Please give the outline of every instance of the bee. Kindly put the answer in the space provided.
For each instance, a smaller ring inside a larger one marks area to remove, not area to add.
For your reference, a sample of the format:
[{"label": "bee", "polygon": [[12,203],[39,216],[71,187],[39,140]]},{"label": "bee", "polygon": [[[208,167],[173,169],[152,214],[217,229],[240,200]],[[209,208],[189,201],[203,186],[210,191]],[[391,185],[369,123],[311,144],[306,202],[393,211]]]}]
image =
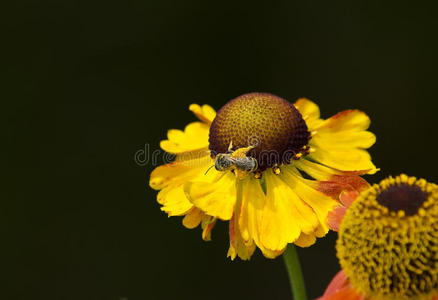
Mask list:
[{"label": "bee", "polygon": [[249,173],[254,172],[258,168],[258,164],[256,159],[252,157],[233,157],[233,154],[227,154],[219,154],[216,156],[215,165],[216,170],[221,171],[225,171],[233,169],[237,169],[241,171]]},{"label": "bee", "polygon": [[[215,162],[214,166],[216,170],[221,171],[233,170],[237,177],[243,178],[249,173],[256,171],[258,167],[258,163],[255,158],[246,156],[249,151],[255,147],[252,146],[238,149],[234,151],[232,150],[233,146],[231,141],[227,153],[220,153],[216,155]],[[208,172],[211,167],[206,171]]]}]

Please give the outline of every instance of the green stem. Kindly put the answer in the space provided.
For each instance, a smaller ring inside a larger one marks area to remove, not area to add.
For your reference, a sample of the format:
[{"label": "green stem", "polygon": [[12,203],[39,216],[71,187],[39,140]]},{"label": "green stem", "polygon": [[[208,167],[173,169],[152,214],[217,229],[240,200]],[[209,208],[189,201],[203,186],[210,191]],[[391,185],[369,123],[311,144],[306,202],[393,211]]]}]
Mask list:
[{"label": "green stem", "polygon": [[305,287],[303,276],[297,252],[295,247],[293,244],[289,244],[283,254],[283,256],[288,273],[293,297],[294,300],[307,300],[306,292]]}]

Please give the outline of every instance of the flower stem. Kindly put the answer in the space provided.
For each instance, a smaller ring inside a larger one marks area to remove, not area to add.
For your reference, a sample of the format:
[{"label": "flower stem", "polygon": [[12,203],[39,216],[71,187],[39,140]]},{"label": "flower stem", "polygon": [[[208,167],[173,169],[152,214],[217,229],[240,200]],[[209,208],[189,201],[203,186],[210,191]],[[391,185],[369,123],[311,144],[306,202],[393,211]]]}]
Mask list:
[{"label": "flower stem", "polygon": [[283,254],[283,256],[288,273],[293,297],[294,300],[307,300],[306,291],[302,272],[297,252],[294,244],[289,244]]}]

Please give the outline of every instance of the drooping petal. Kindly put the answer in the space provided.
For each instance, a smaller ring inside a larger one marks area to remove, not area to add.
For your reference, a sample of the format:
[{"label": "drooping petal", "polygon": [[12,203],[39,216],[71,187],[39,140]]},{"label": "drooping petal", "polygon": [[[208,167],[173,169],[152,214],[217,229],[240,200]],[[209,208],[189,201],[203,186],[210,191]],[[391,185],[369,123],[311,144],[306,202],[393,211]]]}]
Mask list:
[{"label": "drooping petal", "polygon": [[348,279],[345,274],[346,273],[342,270],[341,270],[334,276],[332,280],[327,287],[323,295],[323,297],[331,295],[337,292],[341,289],[343,289],[349,286],[350,285]]},{"label": "drooping petal", "polygon": [[189,106],[189,110],[193,112],[200,120],[208,124],[211,124],[216,115],[216,111],[210,106],[205,104],[201,106],[197,104],[192,104]]},{"label": "drooping petal", "polygon": [[[334,188],[343,190],[344,189],[348,189],[348,186],[358,191],[361,191],[368,188],[369,184],[365,180],[358,175],[364,175],[366,171],[358,172],[344,172],[328,167],[322,165],[305,159],[301,159],[293,164],[299,169],[321,182],[319,190],[323,191]],[[330,188],[329,183],[333,185]],[[338,185],[338,187],[334,186],[333,184]]]},{"label": "drooping petal", "polygon": [[315,236],[319,238],[323,237],[325,236],[327,232],[325,226],[324,226],[320,223],[315,231]]},{"label": "drooping petal", "polygon": [[327,223],[330,229],[334,231],[338,231],[339,229],[340,224],[347,210],[358,196],[359,196],[359,192],[355,190],[351,191],[345,191],[340,195],[340,199],[341,203],[340,203],[330,212],[329,213],[327,219]]},{"label": "drooping petal", "polygon": [[190,211],[188,211],[184,217],[182,222],[185,227],[189,229],[197,228],[196,227],[200,224],[204,214],[202,211],[195,207],[192,207]]},{"label": "drooping petal", "polygon": [[187,216],[183,219],[183,223],[186,227],[193,228],[200,224],[196,220],[196,211],[193,210],[193,205],[188,199],[185,194],[183,187],[184,182],[194,179],[203,175],[208,168],[213,162],[206,151],[194,153],[185,153],[184,157],[178,155],[175,162],[157,167],[151,174],[149,183],[152,188],[160,191],[157,196],[157,201],[162,205],[161,210],[165,211],[170,216],[181,216],[187,214]]},{"label": "drooping petal", "polygon": [[341,172],[334,169],[308,160],[303,157],[303,159],[298,160],[294,162],[294,166],[303,171],[309,175],[317,180],[328,181],[331,176],[333,175],[337,175],[342,174]]},{"label": "drooping petal", "polygon": [[189,211],[193,206],[188,200],[184,193],[183,186],[184,185],[180,184],[176,186],[172,185],[165,188],[160,191],[157,196],[157,201],[162,205],[161,210],[166,212],[170,216],[179,216],[183,215]]},{"label": "drooping petal", "polygon": [[260,246],[258,246],[262,253],[263,253],[264,257],[268,258],[273,259],[277,257],[283,253],[285,251],[286,247],[282,248],[284,249],[277,250],[273,250],[266,248],[262,245]]},{"label": "drooping petal", "polygon": [[266,248],[277,251],[285,248],[287,244],[295,241],[300,235],[302,231],[308,233],[312,232],[317,227],[318,222],[312,208],[296,195],[295,191],[288,186],[285,182],[275,175],[269,172],[265,172],[267,191],[265,205],[263,209],[262,218],[259,229],[260,239],[260,243]]},{"label": "drooping petal", "polygon": [[327,214],[327,224],[329,229],[336,231],[338,231],[340,223],[347,209],[360,192],[366,189],[370,186],[366,181],[354,173],[343,173],[315,163],[305,160],[301,160],[296,165],[297,167],[313,177],[319,179],[319,181],[307,181],[308,185],[330,197],[335,200],[339,200],[339,203]]},{"label": "drooping petal", "polygon": [[317,299],[318,300],[365,300],[366,298],[351,287],[340,290],[336,293],[329,296],[325,296]]},{"label": "drooping petal", "polygon": [[262,212],[265,205],[266,198],[264,193],[260,185],[259,180],[252,177],[245,180],[245,184],[243,187],[241,211],[240,209],[239,225],[242,237],[244,241],[249,242],[253,240],[259,245],[259,229],[258,224],[260,224],[262,219]]},{"label": "drooping petal", "polygon": [[316,236],[313,234],[306,234],[302,232],[300,236],[294,243],[296,245],[300,247],[308,247],[314,244],[316,240]]},{"label": "drooping petal", "polygon": [[160,142],[160,147],[167,152],[176,154],[191,151],[196,151],[201,149],[208,148],[209,125],[205,123],[199,122],[194,122],[187,125],[183,131],[177,129],[173,129],[169,130],[167,135],[168,139]]},{"label": "drooping petal", "polygon": [[283,168],[284,172],[279,175],[293,190],[307,205],[313,209],[314,213],[317,217],[320,224],[325,233],[329,230],[326,224],[327,215],[335,206],[338,202],[330,197],[319,191],[313,187],[313,181],[309,180],[303,178],[297,170],[291,166],[287,166],[289,167]]},{"label": "drooping petal", "polygon": [[210,241],[211,239],[211,232],[216,223],[217,219],[215,217],[208,215],[204,214],[202,218],[201,226],[203,230],[202,235],[202,239],[205,241]]},{"label": "drooping petal", "polygon": [[282,254],[284,248],[277,250],[268,249],[260,242],[261,231],[261,227],[263,216],[263,212],[267,199],[265,193],[264,193],[259,180],[252,177],[250,177],[244,182],[242,194],[242,201],[239,220],[239,225],[241,237],[244,244],[251,248],[254,242],[266,258],[274,258]]},{"label": "drooping petal", "polygon": [[365,297],[358,292],[354,290],[345,274],[343,270],[337,273],[328,286],[325,292],[322,297],[318,298],[317,300],[365,300]]},{"label": "drooping petal", "polygon": [[210,157],[208,152],[204,151],[205,152],[189,153],[185,154],[186,159],[182,160],[178,159],[174,162],[169,164],[159,166],[152,171],[149,183],[151,187],[156,190],[162,189],[170,185],[176,185],[191,180],[197,176],[204,174],[208,167],[214,164],[214,162]]},{"label": "drooping petal", "polygon": [[209,215],[224,220],[230,220],[232,216],[236,199],[236,186],[235,188],[236,181],[235,176],[230,172],[220,172],[212,169],[209,173],[196,181],[184,183],[184,190],[189,200],[197,207]]},{"label": "drooping petal", "polygon": [[186,228],[191,229],[195,228],[201,224],[202,230],[202,239],[205,241],[211,241],[211,232],[214,227],[216,223],[216,218],[211,216],[207,215],[196,207],[192,207],[186,214],[183,219],[182,223]]},{"label": "drooping petal", "polygon": [[243,240],[238,226],[236,226],[237,223],[234,214],[232,218],[229,222],[229,232],[230,244],[228,252],[226,257],[230,257],[232,261],[238,256],[243,260],[249,260],[255,250],[256,246],[254,241],[246,242]]}]

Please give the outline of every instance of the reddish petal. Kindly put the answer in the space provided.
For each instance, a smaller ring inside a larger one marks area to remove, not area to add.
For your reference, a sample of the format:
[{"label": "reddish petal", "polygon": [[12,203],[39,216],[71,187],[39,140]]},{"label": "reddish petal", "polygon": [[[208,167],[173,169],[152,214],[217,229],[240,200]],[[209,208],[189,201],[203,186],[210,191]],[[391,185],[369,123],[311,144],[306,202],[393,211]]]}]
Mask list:
[{"label": "reddish petal", "polygon": [[348,184],[343,182],[329,181],[316,181],[315,185],[317,190],[336,200],[340,200],[340,195],[345,191],[353,191],[356,189],[355,188]]},{"label": "reddish petal", "polygon": [[317,299],[319,300],[365,300],[364,296],[356,292],[354,289],[350,288],[346,288],[346,289],[341,290],[336,293],[329,296],[324,296]]},{"label": "reddish petal", "polygon": [[326,297],[336,293],[340,290],[349,287],[349,282],[343,270],[341,270],[341,271],[337,273],[328,286],[324,294],[323,293],[323,297]]},{"label": "reddish petal", "polygon": [[327,216],[327,224],[330,229],[335,231],[339,231],[339,226],[346,211],[346,210],[358,196],[360,192],[367,189],[370,185],[365,180],[358,176],[358,174],[351,172],[349,172],[342,175],[332,174],[329,178],[330,181],[319,181],[317,184],[317,189],[323,193],[340,202]]},{"label": "reddish petal", "polygon": [[354,290],[351,286],[343,270],[341,270],[331,281],[322,297],[318,298],[318,300],[364,300],[364,296]]},{"label": "reddish petal", "polygon": [[351,186],[355,189],[360,192],[370,187],[370,186],[367,181],[357,175],[363,175],[362,173],[358,172],[349,172],[344,175],[332,175],[330,179],[330,181],[335,181],[340,183],[347,184]]},{"label": "reddish petal", "polygon": [[341,203],[333,210],[328,214],[327,220],[327,224],[331,230],[336,231],[338,231],[342,220],[347,210],[358,196],[359,194],[358,192],[353,190],[354,191],[348,191],[342,192],[339,198]]}]

